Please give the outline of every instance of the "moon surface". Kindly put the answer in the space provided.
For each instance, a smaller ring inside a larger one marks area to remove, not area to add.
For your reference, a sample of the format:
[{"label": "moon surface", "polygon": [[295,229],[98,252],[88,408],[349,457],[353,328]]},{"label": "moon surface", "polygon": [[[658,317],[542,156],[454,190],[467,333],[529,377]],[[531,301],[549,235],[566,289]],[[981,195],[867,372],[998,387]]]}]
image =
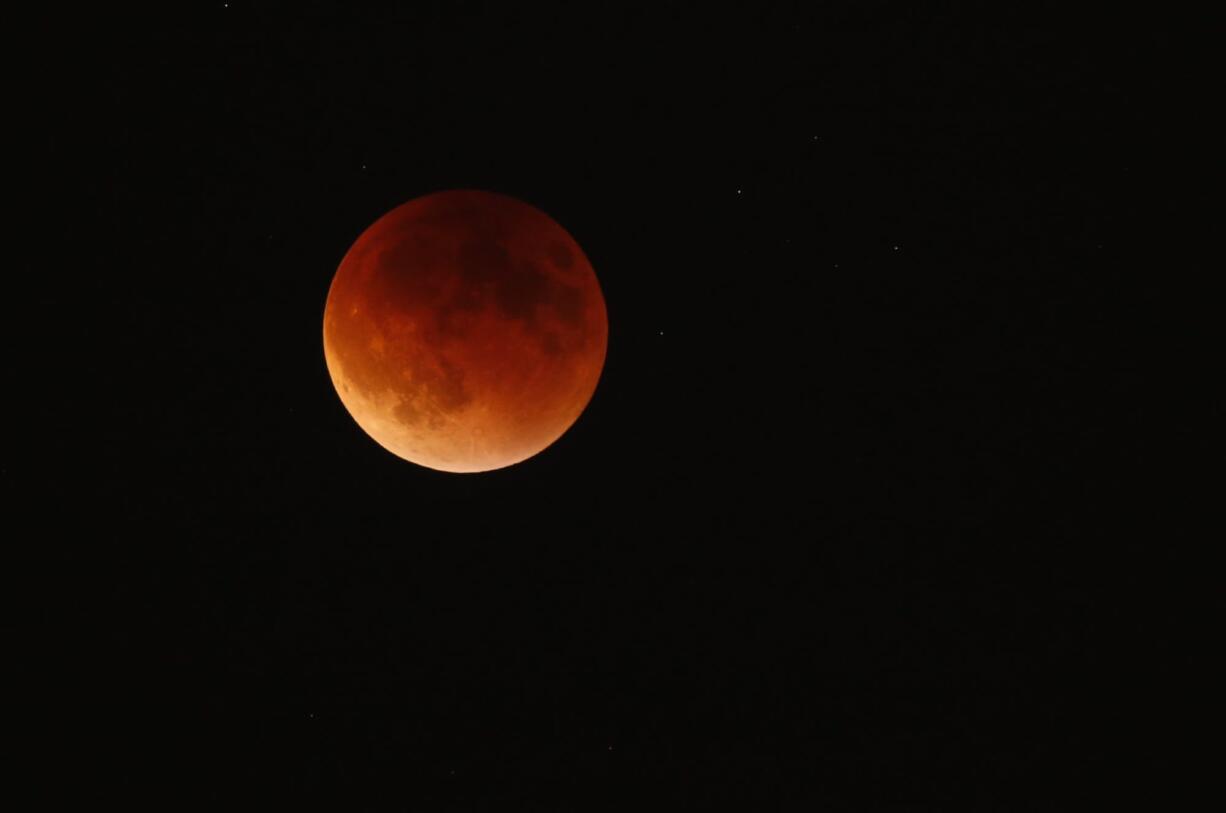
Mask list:
[{"label": "moon surface", "polygon": [[323,334],[326,365],[341,401],[359,426],[385,449],[406,460],[444,472],[478,472],[502,468],[532,457],[557,440],[579,417],[594,393],[606,356],[608,330],[606,308],[596,274],[577,242],[552,218],[528,204],[500,194],[468,189],[428,194],[397,207],[371,225],[346,253],[329,288],[324,315]]}]

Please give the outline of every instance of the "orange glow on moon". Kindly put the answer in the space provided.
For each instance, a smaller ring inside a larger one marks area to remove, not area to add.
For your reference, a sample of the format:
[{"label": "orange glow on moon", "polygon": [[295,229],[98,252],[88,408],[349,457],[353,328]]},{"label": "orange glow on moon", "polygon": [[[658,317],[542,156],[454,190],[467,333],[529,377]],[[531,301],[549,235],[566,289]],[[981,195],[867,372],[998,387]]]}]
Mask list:
[{"label": "orange glow on moon", "polygon": [[323,337],[326,365],[342,403],[362,429],[392,454],[426,467],[449,472],[480,472],[505,467],[532,457],[553,443],[575,422],[592,397],[606,358],[608,326],[604,300],[593,268],[575,240],[549,216],[527,204],[499,194],[465,190],[434,193],[400,205],[371,225],[345,254],[330,287],[324,313]]}]

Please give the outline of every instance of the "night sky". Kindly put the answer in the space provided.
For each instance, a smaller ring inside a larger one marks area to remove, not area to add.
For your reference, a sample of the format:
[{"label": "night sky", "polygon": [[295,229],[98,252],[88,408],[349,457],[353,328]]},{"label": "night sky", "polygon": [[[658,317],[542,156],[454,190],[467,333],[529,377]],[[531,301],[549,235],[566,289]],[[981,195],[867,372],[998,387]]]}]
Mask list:
[{"label": "night sky", "polygon": [[[962,13],[945,4],[763,3],[720,12],[704,5],[403,3],[398,11],[236,1],[126,14],[109,6],[67,21],[49,11],[31,24],[20,104],[34,144],[16,170],[40,174],[17,330],[41,450],[37,462],[4,475],[42,519],[31,532],[55,558],[44,723],[64,787],[133,804],[278,809],[481,811],[940,809],[967,802],[984,811],[1096,798],[1116,762],[1143,657],[1124,665],[1120,648],[1146,638],[1146,616],[1133,601],[1140,550],[1114,529],[1146,417],[1130,391],[1148,348],[1136,327],[1147,297],[1129,281],[1155,236],[1134,228],[1150,169],[1134,147],[1156,128],[1140,101],[1156,88],[1145,66],[1161,38],[1034,7]],[[592,402],[571,430],[538,457],[493,473],[454,476],[417,467],[385,452],[356,426],[335,394],[321,351],[326,290],[345,251],[374,219],[411,198],[447,188],[487,188],[543,209],[577,238],[598,274],[610,315],[608,360]]]}]

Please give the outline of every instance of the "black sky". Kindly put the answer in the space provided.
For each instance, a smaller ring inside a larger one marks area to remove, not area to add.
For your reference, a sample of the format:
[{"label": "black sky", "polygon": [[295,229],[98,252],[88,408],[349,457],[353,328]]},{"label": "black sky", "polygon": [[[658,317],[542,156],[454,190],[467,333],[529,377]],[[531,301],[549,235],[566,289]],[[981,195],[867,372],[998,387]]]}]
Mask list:
[{"label": "black sky", "polygon": [[[1146,300],[1132,280],[1154,237],[1135,228],[1152,169],[1136,148],[1156,126],[1142,107],[1156,80],[1145,69],[1162,36],[1033,7],[966,14],[949,5],[775,3],[722,11],[678,5],[403,3],[397,12],[312,3],[278,7],[244,1],[33,23],[23,96],[44,181],[31,227],[38,240],[15,338],[31,349],[43,464],[5,477],[30,484],[57,564],[53,613],[64,636],[49,664],[51,753],[91,794],[216,807],[238,799],[352,810],[700,810],[921,809],[1023,809],[1056,799],[1090,800],[1117,768],[1121,705],[1136,697],[1118,648],[1145,635],[1145,616],[1130,602],[1138,550],[1114,530],[1144,417],[1129,388],[1148,350],[1137,327]],[[559,442],[532,461],[487,475],[447,476],[396,460],[359,431],[333,392],[322,357],[321,322],[326,289],[344,252],[373,219],[412,197],[457,186],[505,192],[547,211],[578,239],[599,275],[610,315],[609,360],[590,408]]]}]

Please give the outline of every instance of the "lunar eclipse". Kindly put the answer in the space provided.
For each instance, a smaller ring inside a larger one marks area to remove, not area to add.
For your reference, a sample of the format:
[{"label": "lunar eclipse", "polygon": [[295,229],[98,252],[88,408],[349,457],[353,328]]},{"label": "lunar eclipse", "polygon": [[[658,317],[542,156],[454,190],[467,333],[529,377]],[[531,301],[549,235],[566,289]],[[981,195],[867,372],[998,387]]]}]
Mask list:
[{"label": "lunar eclipse", "polygon": [[343,258],[328,291],[322,333],[327,369],[342,403],[360,427],[385,449],[412,463],[447,472],[479,472],[507,467],[538,454],[565,433],[589,403],[601,374],[607,349],[607,313],[596,273],[578,244],[562,226],[533,206],[501,194],[457,189],[423,196],[391,210],[362,233]]}]

